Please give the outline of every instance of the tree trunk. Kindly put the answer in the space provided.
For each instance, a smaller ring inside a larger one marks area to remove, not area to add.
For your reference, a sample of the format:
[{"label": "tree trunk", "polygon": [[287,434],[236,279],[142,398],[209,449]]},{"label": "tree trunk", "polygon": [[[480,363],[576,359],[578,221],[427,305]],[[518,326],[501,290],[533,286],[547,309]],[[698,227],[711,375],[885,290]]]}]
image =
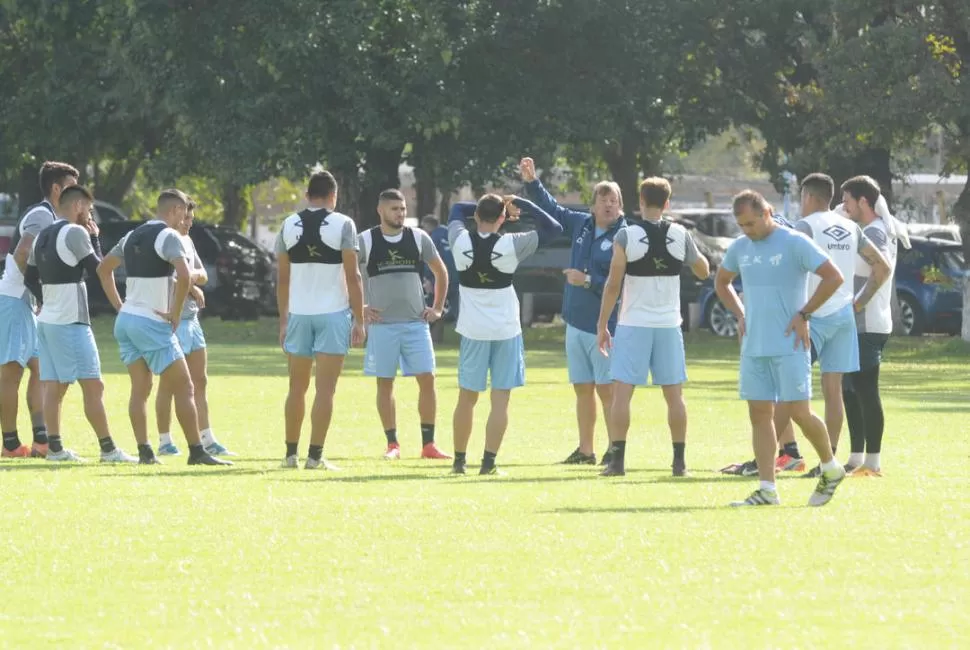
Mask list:
[{"label": "tree trunk", "polygon": [[133,155],[126,159],[112,161],[105,173],[99,174],[95,189],[97,198],[111,204],[120,205],[131,187],[142,163],[141,155]]},{"label": "tree trunk", "polygon": [[336,179],[338,186],[338,197],[337,210],[342,213],[352,218],[360,229],[361,225],[360,214],[360,204],[361,188],[360,173],[357,161],[348,161],[343,164],[334,166],[329,169]]},{"label": "tree trunk", "polygon": [[378,199],[380,192],[386,189],[398,189],[400,185],[399,169],[403,150],[403,146],[389,149],[368,149],[364,165],[364,176],[361,188],[358,217],[357,221],[361,229],[376,225],[380,222],[377,210]]},{"label": "tree trunk", "polygon": [[223,218],[221,225],[239,231],[247,215],[247,204],[245,194],[245,189],[241,186],[231,182],[223,183],[222,190]]},{"label": "tree trunk", "polygon": [[439,220],[442,225],[446,225],[450,214],[451,202],[453,191],[452,189],[439,188],[440,190],[440,200],[437,211]]},{"label": "tree trunk", "polygon": [[[952,215],[959,225],[963,246],[965,264],[970,263],[970,180],[969,178],[952,209]],[[965,281],[963,289],[962,339],[970,343],[970,282]]]},{"label": "tree trunk", "polygon": [[25,212],[28,207],[43,200],[43,197],[38,178],[39,167],[32,165],[23,165],[20,170],[18,188],[19,211],[21,216]]},{"label": "tree trunk", "polygon": [[612,142],[608,144],[603,153],[603,157],[609,168],[613,180],[620,185],[622,196],[624,213],[628,215],[639,210],[638,171],[638,149],[632,137],[624,136],[620,142]]},{"label": "tree trunk", "polygon": [[417,202],[415,216],[419,219],[427,215],[432,215],[436,212],[437,196],[437,182],[436,173],[433,162],[427,154],[427,144],[422,141],[414,143],[412,160],[414,165],[416,198]]}]

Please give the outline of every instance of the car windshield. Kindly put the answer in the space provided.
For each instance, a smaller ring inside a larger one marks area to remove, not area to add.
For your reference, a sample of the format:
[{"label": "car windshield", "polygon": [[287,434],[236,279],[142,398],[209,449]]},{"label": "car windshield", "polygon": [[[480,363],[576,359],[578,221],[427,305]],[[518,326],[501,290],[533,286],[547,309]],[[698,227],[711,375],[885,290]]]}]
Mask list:
[{"label": "car windshield", "polygon": [[716,215],[713,220],[715,229],[714,236],[718,237],[733,238],[741,237],[742,232],[733,215]]},{"label": "car windshield", "polygon": [[963,273],[964,269],[965,269],[963,252],[959,250],[949,250],[941,252],[940,256],[944,267],[949,270]]}]

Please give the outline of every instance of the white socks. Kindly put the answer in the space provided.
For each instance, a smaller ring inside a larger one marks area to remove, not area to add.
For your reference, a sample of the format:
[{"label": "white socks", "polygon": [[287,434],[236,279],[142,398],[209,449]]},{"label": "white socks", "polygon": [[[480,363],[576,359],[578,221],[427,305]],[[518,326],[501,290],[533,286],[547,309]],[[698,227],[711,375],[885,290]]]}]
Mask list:
[{"label": "white socks", "polygon": [[860,452],[861,453],[851,452],[847,463],[853,467],[857,467],[861,466],[864,462],[864,454]]},{"label": "white socks", "polygon": [[202,444],[204,448],[212,445],[217,442],[212,432],[211,428],[201,430],[200,435]]},{"label": "white socks", "polygon": [[841,468],[840,463],[833,457],[830,461],[820,464],[820,467],[823,473],[827,473],[832,472]]},{"label": "white socks", "polygon": [[775,482],[771,481],[760,481],[760,489],[762,490],[769,491],[775,493],[776,491],[776,486]]},{"label": "white socks", "polygon": [[869,469],[876,471],[880,470],[880,453],[867,453],[865,457],[864,465]]},{"label": "white socks", "polygon": [[169,433],[159,433],[159,446],[171,445],[172,441],[171,434]]}]

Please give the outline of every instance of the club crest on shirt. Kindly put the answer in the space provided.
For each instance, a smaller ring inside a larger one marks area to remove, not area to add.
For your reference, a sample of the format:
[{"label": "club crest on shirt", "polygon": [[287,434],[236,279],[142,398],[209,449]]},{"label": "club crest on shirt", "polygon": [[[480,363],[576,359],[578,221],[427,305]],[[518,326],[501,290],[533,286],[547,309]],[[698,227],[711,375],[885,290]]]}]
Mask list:
[{"label": "club crest on shirt", "polygon": [[608,240],[605,240],[601,242],[600,247],[602,251],[606,251],[609,250],[612,245],[612,242]]}]

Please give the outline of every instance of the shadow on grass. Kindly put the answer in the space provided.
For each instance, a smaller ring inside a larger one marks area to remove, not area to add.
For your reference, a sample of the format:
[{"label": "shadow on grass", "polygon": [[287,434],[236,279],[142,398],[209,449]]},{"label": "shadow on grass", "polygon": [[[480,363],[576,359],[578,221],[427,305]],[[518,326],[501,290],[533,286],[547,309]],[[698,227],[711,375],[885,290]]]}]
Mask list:
[{"label": "shadow on grass", "polygon": [[51,471],[76,469],[101,465],[98,463],[67,463],[45,462],[38,462],[29,464],[20,464],[0,465],[0,473],[11,471]]},{"label": "shadow on grass", "polygon": [[730,506],[715,505],[717,506],[661,506],[627,507],[586,508],[570,507],[538,512],[538,514],[608,514],[627,513],[638,514],[661,513],[688,513],[700,511],[710,511],[730,509]]},{"label": "shadow on grass", "polygon": [[299,482],[304,483],[312,481],[321,481],[337,483],[359,483],[382,482],[435,480],[449,475],[444,473],[430,475],[400,474],[366,475],[362,476],[348,475],[342,475],[346,472],[337,472],[313,470],[308,471],[313,478],[301,478],[308,475],[303,472],[294,472],[290,470],[285,472],[281,468],[280,472],[288,476],[271,476],[270,480],[285,482]]},{"label": "shadow on grass", "polygon": [[238,469],[234,467],[212,467],[175,471],[162,471],[152,470],[126,473],[104,472],[99,473],[98,477],[124,478],[128,479],[145,477],[152,478],[196,477],[200,476],[211,477],[235,477],[266,474],[271,470],[261,469]]}]

